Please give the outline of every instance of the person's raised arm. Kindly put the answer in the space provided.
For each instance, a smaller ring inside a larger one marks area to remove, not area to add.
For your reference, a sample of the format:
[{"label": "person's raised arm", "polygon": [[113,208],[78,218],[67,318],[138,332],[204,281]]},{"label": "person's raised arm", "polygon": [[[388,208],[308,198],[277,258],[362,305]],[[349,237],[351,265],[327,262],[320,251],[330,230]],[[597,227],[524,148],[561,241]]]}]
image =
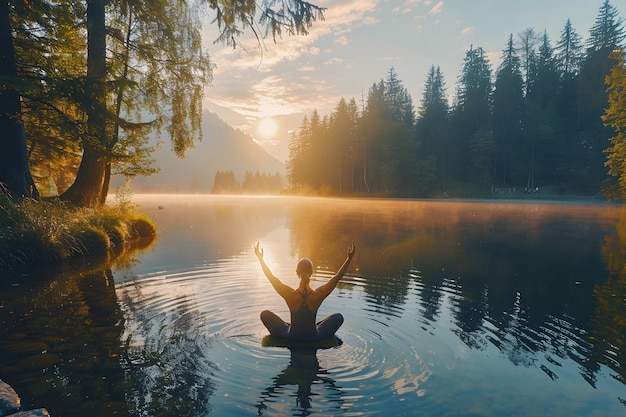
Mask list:
[{"label": "person's raised arm", "polygon": [[343,264],[334,276],[325,284],[317,288],[316,293],[317,291],[320,295],[323,300],[332,292],[346,272],[354,255],[356,251],[354,241],[349,247],[347,251],[347,257]]},{"label": "person's raised arm", "polygon": [[269,268],[266,264],[263,258],[264,252],[260,247],[260,242],[257,242],[255,246],[255,254],[259,260],[263,271],[265,275],[279,295],[281,295],[284,299],[288,294],[288,293],[291,288],[283,283],[276,277],[273,274]]}]

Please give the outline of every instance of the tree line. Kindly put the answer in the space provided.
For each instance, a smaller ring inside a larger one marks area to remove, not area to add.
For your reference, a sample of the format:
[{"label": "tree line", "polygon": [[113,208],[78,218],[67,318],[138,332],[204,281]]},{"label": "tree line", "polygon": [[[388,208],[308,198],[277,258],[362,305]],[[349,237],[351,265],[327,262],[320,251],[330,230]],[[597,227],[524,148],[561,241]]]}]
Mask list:
[{"label": "tree line", "polygon": [[430,66],[417,112],[411,97],[394,68],[390,69],[386,78],[374,83],[358,105],[355,99],[341,99],[330,115],[322,116],[316,111],[304,118],[298,131],[291,135],[287,166],[289,184],[294,190],[332,193],[372,193],[403,196],[461,195],[502,189],[533,192],[540,186],[551,185],[563,191],[593,194],[610,190],[615,181],[607,180],[607,171],[605,154],[616,127],[603,123],[603,116],[608,104],[606,78],[613,67],[621,65],[615,51],[622,47],[626,37],[623,20],[615,6],[604,0],[585,43],[568,19],[557,41],[553,43],[546,31],[539,33],[530,27],[514,37],[512,33],[503,45],[501,62],[494,71],[482,47],[472,46],[466,51],[451,103],[448,98],[447,86],[440,67]]},{"label": "tree line", "polygon": [[283,188],[283,176],[278,172],[274,174],[261,173],[257,171],[253,173],[249,171],[245,172],[243,181],[240,183],[232,170],[226,171],[218,170],[215,175],[212,191],[213,194],[277,194],[281,192]]},{"label": "tree line", "polygon": [[90,206],[102,204],[108,195],[110,177],[114,172],[130,176],[150,174],[156,170],[152,165],[150,135],[163,132],[170,137],[172,150],[181,157],[201,136],[202,97],[204,88],[212,79],[213,63],[201,44],[201,30],[208,11],[221,32],[217,41],[236,47],[244,30],[252,30],[260,41],[265,36],[280,37],[283,33],[305,35],[314,21],[323,17],[323,8],[302,0],[232,2],[228,0],[156,0],[148,2],[137,0],[67,0],[51,2],[43,0],[0,0],[0,148],[0,189],[14,197],[38,197],[37,183],[49,184],[51,178],[61,193],[60,198],[77,205]]}]

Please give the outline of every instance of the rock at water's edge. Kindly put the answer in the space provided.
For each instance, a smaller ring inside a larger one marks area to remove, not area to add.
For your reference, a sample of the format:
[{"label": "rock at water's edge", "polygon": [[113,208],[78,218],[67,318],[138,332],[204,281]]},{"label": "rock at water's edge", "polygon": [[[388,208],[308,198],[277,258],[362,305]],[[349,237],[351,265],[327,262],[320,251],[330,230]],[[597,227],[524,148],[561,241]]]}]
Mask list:
[{"label": "rock at water's edge", "polygon": [[20,398],[12,387],[1,380],[0,381],[0,416],[6,416],[12,413],[16,413],[20,407]]},{"label": "rock at water's edge", "polygon": [[50,417],[50,415],[46,409],[44,408],[40,408],[42,409],[38,409],[27,411],[18,412],[18,413],[7,416],[5,417]]}]

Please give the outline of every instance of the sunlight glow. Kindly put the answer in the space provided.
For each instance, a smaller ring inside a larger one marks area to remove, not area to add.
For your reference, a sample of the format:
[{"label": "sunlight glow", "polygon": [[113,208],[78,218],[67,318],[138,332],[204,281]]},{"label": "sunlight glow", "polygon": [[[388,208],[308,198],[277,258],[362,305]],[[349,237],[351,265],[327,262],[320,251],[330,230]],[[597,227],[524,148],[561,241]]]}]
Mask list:
[{"label": "sunlight glow", "polygon": [[257,124],[257,131],[262,137],[267,138],[271,138],[277,133],[278,127],[277,123],[271,118],[267,117],[260,120]]}]

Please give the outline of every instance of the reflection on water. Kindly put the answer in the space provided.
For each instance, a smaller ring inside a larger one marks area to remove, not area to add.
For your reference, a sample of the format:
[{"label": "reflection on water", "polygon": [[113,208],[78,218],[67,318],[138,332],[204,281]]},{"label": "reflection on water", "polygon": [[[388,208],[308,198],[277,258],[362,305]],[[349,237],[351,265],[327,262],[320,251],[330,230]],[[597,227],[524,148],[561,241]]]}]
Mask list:
[{"label": "reflection on water", "polygon": [[127,393],[126,397],[130,408],[129,414],[133,416],[166,416],[175,411],[179,415],[198,416],[210,409],[209,400],[214,388],[211,376],[214,366],[205,355],[210,346],[210,337],[200,331],[199,312],[190,308],[184,300],[178,304],[173,314],[163,314],[157,310],[148,310],[150,315],[138,308],[131,292],[125,292],[123,302],[127,315],[132,315],[137,318],[126,330],[123,339],[125,353],[121,362],[126,378]]},{"label": "reflection on water", "polygon": [[[619,206],[405,201],[195,196],[137,196],[143,211],[153,216],[159,227],[159,239],[151,249],[121,262],[59,269],[40,279],[14,275],[0,282],[0,378],[16,386],[27,405],[48,407],[55,415],[201,416],[280,415],[515,415],[622,416],[626,408],[624,335],[626,331],[626,211]],[[261,345],[266,332],[257,315],[266,308],[288,316],[287,308],[263,276],[251,249],[256,241],[262,241],[266,260],[275,274],[291,286],[296,284],[295,266],[298,258],[307,255],[317,267],[312,286],[326,281],[345,257],[345,247],[354,240],[358,250],[349,273],[320,309],[321,316],[340,311],[346,319],[338,334],[344,343],[332,349],[298,350]]]},{"label": "reflection on water", "polygon": [[61,410],[66,410],[55,415],[68,415],[67,410],[72,410],[73,415],[90,415],[96,410],[109,414],[127,414],[124,388],[125,378],[119,359],[124,353],[120,345],[120,336],[124,327],[124,319],[117,302],[113,275],[106,263],[97,262],[93,265],[80,263],[50,270],[31,271],[23,276],[5,276],[0,289],[0,378],[16,386],[25,407],[47,407],[54,412],[63,402]]},{"label": "reflection on water", "polygon": [[284,392],[284,387],[288,385],[296,387],[294,407],[290,411],[290,415],[310,415],[313,399],[318,393],[312,390],[313,385],[320,386],[316,391],[323,390],[328,392],[324,395],[334,397],[337,404],[336,408],[340,409],[342,392],[327,370],[321,368],[317,355],[317,347],[298,346],[296,347],[286,347],[290,354],[290,361],[288,366],[272,379],[272,384],[261,392],[261,400],[257,403],[258,415],[263,415],[268,411],[268,407]]}]

